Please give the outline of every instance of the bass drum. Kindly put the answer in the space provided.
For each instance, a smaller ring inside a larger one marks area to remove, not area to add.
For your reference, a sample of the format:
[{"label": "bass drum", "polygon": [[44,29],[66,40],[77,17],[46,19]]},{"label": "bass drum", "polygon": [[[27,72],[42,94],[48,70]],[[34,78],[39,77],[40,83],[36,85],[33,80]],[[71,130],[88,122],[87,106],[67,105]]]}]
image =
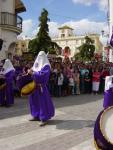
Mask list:
[{"label": "bass drum", "polygon": [[100,114],[99,114],[95,123],[94,130],[94,143],[97,150],[113,150],[113,106],[110,107],[100,112]]},{"label": "bass drum", "polygon": [[17,82],[17,87],[18,87],[21,93],[21,96],[25,96],[30,94],[35,90],[36,86],[36,84],[31,76],[32,75],[20,75],[17,77],[17,81],[16,84]]}]

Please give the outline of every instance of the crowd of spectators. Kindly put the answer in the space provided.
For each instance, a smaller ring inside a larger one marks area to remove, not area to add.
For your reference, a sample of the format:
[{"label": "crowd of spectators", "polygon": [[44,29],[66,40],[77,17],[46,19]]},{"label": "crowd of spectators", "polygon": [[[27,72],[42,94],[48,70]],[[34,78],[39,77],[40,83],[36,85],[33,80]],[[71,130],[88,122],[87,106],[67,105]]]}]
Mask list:
[{"label": "crowd of spectators", "polygon": [[[105,79],[106,76],[113,75],[113,65],[112,63],[100,62],[92,61],[94,62],[85,63],[77,61],[71,61],[68,57],[64,59],[58,58],[52,59],[50,60],[51,66],[51,70],[50,79],[48,85],[48,86],[51,96],[56,97],[67,96],[72,95],[89,94],[93,93],[94,94],[102,94],[104,93]],[[31,68],[33,64],[34,61],[29,61],[31,62],[26,61],[20,62],[22,61],[16,60],[15,59],[12,61],[16,71],[14,86],[14,92],[17,93],[18,93],[18,88],[16,85],[16,79],[19,74],[23,72],[27,72],[27,69]]]}]

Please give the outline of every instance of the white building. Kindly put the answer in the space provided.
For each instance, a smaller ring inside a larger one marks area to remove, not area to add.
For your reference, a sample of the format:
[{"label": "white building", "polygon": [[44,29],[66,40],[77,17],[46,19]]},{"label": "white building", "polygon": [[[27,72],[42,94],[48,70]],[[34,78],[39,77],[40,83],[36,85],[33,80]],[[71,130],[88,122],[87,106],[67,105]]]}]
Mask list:
[{"label": "white building", "polygon": [[17,14],[25,11],[26,11],[26,9],[22,1],[20,0],[0,0],[0,39],[3,40],[2,50],[1,48],[0,53],[0,60],[4,59],[8,57],[10,55],[11,58],[13,54],[14,56],[15,50],[15,44],[17,39],[17,35],[19,35],[22,31],[22,18]]},{"label": "white building", "polygon": [[17,40],[15,50],[15,55],[18,56],[22,56],[23,53],[28,53],[29,51],[28,47],[30,40],[31,39],[22,39],[24,40],[21,39],[19,40]]},{"label": "white building", "polygon": [[[86,35],[78,36],[74,35],[73,33],[73,29],[67,26],[62,26],[64,27],[59,28],[59,33],[58,38],[55,38],[51,40],[55,42],[61,47],[63,48],[61,49],[63,49],[68,46],[70,48],[71,52],[71,53],[70,57],[74,56],[74,53],[75,55],[78,51],[78,49],[77,48],[82,44],[85,42],[85,37]],[[98,53],[102,53],[102,51],[103,47],[101,42],[99,40],[99,36],[101,35],[95,34],[89,34],[86,36],[88,36],[93,40],[94,40],[95,45],[96,49],[97,54]]]}]

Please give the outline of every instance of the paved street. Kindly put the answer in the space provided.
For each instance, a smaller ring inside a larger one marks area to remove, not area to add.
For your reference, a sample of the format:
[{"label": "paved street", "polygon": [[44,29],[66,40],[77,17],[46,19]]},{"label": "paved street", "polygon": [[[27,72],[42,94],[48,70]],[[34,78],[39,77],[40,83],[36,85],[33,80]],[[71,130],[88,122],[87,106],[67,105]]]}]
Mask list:
[{"label": "paved street", "polygon": [[28,102],[26,98],[16,99],[15,106],[10,108],[4,108],[0,107],[0,150],[96,150],[94,149],[93,140],[93,128],[95,120],[98,114],[102,109],[103,96],[101,95],[85,95],[84,93],[84,95],[59,98],[53,98],[54,103],[56,108],[56,114],[54,118],[50,121],[49,120],[49,125],[40,128],[38,122],[33,122],[27,121],[31,118],[29,108]]}]

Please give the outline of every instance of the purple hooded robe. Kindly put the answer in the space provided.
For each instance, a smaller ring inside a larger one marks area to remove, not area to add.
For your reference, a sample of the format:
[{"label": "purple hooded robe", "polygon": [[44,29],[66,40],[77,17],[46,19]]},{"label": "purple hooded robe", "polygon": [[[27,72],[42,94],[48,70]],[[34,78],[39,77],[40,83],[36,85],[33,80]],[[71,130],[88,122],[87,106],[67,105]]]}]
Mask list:
[{"label": "purple hooded robe", "polygon": [[40,71],[34,72],[33,76],[34,80],[36,83],[36,88],[35,90],[29,97],[30,106],[31,114],[34,118],[37,118],[41,120],[42,121],[46,121],[50,119],[54,116],[55,112],[54,106],[49,93],[48,91],[47,84],[49,79],[50,71],[50,67],[49,65],[45,65]]},{"label": "purple hooded robe", "polygon": [[14,70],[11,71],[5,74],[6,83],[6,87],[4,89],[0,90],[0,105],[5,105],[3,104],[10,105],[14,104],[14,99],[13,86],[13,82],[15,73]]}]

